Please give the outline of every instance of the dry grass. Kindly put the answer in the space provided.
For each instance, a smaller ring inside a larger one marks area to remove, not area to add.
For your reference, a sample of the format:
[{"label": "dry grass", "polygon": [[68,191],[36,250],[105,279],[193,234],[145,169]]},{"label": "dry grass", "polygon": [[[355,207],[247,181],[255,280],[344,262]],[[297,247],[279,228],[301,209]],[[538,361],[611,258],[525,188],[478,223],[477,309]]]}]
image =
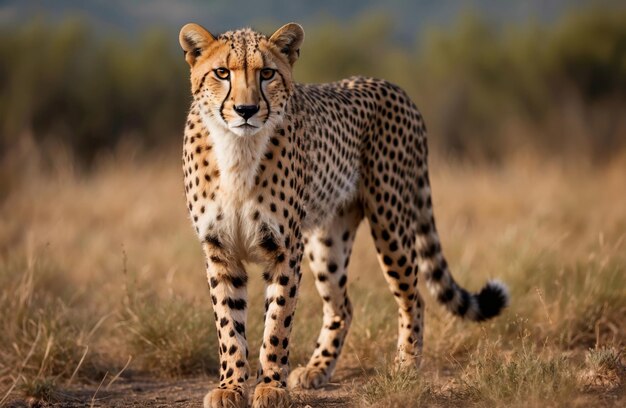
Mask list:
[{"label": "dry grass", "polygon": [[[468,405],[479,406],[609,406],[624,403],[624,351],[626,304],[626,184],[623,179],[626,160],[619,160],[598,170],[577,162],[555,165],[523,157],[501,168],[434,162],[431,166],[435,210],[446,254],[460,283],[477,290],[487,278],[498,277],[510,286],[513,304],[503,317],[481,326],[456,321],[427,299],[424,367],[419,375],[389,370],[393,355],[396,327],[394,302],[379,271],[366,228],[361,228],[350,269],[350,289],[356,313],[339,368],[362,373],[346,385],[355,387],[353,404],[386,407]],[[0,205],[0,400],[21,394],[54,401],[69,383],[99,383],[107,372],[109,379],[131,361],[126,371],[164,378],[214,373],[216,366],[215,334],[203,269],[202,253],[186,217],[178,157],[139,161],[129,157],[106,160],[90,175],[76,174],[66,165],[50,173],[26,172],[15,189]],[[321,318],[321,304],[309,274],[304,277],[291,352],[294,364],[303,364],[313,348]],[[249,334],[254,357],[262,329],[262,284],[259,271],[251,267]]]},{"label": "dry grass", "polygon": [[574,366],[565,354],[559,353],[555,356],[550,349],[540,350],[535,346],[528,346],[523,343],[521,348],[512,352],[509,356],[503,357],[501,348],[493,344],[479,348],[472,355],[471,363],[464,369],[462,376],[466,390],[472,399],[488,406],[498,405],[515,406],[543,406],[550,404],[566,406],[570,404],[569,397],[575,394],[575,387]]},{"label": "dry grass", "polygon": [[217,346],[213,333],[214,328],[210,321],[211,314],[207,309],[210,305],[194,304],[178,297],[173,297],[164,301],[148,296],[139,298],[134,296],[122,313],[121,329],[126,335],[126,347],[130,356],[137,356],[137,365],[151,369],[151,374],[158,376],[171,376],[175,377],[215,371],[218,363],[214,352]]},{"label": "dry grass", "polygon": [[421,375],[415,371],[409,370],[396,371],[391,364],[383,369],[375,369],[369,381],[362,386],[361,390],[361,401],[363,405],[374,406],[398,406],[398,407],[423,404],[429,401],[433,397],[433,393],[428,384]]}]

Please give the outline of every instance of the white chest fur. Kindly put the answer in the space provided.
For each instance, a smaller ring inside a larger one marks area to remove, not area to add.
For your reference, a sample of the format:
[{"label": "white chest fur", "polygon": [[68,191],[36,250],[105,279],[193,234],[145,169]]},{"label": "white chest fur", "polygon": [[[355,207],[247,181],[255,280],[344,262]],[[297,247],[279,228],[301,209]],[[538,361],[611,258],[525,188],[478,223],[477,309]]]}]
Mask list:
[{"label": "white chest fur", "polygon": [[[256,200],[256,180],[261,160],[269,139],[269,134],[257,134],[249,136],[241,136],[205,122],[211,147],[212,159],[219,172],[219,179],[206,184],[201,183],[197,194],[199,201],[191,212],[193,222],[200,240],[204,240],[209,236],[217,236],[226,247],[231,248],[239,259],[254,260],[259,227],[262,221],[271,226],[271,220],[264,216],[263,209]],[[196,211],[199,205],[201,212]]]},{"label": "white chest fur", "polygon": [[269,140],[269,131],[264,131],[248,136],[240,136],[219,125],[215,125],[209,118],[203,118],[204,123],[209,131],[209,135],[214,146],[214,152],[220,172],[220,184],[222,191],[236,199],[245,199],[254,187],[260,161]]},{"label": "white chest fur", "polygon": [[218,237],[225,247],[229,248],[238,259],[255,260],[255,249],[258,238],[258,232],[260,223],[262,218],[257,203],[251,200],[247,200],[243,202],[235,202],[228,200],[226,196],[222,196],[218,195],[215,201],[211,206],[207,206],[207,211],[199,217],[195,223],[198,230],[198,235],[201,241],[211,236]]}]

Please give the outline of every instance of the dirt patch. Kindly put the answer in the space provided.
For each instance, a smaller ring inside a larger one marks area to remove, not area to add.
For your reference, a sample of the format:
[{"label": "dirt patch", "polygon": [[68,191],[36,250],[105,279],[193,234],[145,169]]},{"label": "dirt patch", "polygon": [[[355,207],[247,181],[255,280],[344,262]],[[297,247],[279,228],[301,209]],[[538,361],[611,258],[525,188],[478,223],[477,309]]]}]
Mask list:
[{"label": "dirt patch", "polygon": [[[57,407],[61,408],[96,407],[186,407],[202,408],[202,400],[207,391],[217,386],[217,378],[204,377],[178,380],[155,380],[147,378],[120,379],[107,388],[103,385],[84,385],[61,388],[56,392],[56,402],[44,403],[39,401],[17,400],[8,403],[9,408],[28,407]],[[352,382],[345,381],[352,376],[348,370],[338,374],[336,381],[319,390],[309,391],[292,391],[293,408],[317,407],[328,408],[334,408],[351,406],[354,391]]]}]

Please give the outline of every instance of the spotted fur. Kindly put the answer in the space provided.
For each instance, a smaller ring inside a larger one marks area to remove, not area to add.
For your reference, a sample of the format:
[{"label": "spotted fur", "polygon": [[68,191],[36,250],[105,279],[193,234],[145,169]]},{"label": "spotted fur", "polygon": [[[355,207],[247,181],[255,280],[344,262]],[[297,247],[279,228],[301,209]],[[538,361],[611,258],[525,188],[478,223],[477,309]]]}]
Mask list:
[{"label": "spotted fur", "polygon": [[[417,289],[418,270],[436,299],[454,314],[478,322],[497,315],[509,300],[505,287],[492,281],[477,294],[471,294],[455,283],[442,252],[433,214],[427,159],[426,129],[420,112],[402,89],[388,82],[372,78],[354,77],[330,84],[304,85],[293,82],[292,67],[298,57],[304,34],[300,26],[290,23],[268,37],[248,29],[229,32],[215,37],[197,24],[188,24],[181,30],[180,41],[191,69],[191,90],[193,98],[185,130],[183,154],[184,183],[189,213],[206,255],[207,271],[219,342],[220,386],[205,396],[205,407],[247,407],[249,367],[246,336],[247,278],[243,260],[264,264],[266,286],[265,323],[256,388],[251,402],[254,407],[289,406],[287,387],[317,388],[327,383],[333,372],[351,322],[352,308],[347,293],[347,267],[356,230],[363,218],[368,219],[380,263],[399,308],[398,365],[418,366],[422,349],[424,303]],[[301,261],[305,253],[323,301],[323,325],[310,363],[289,373],[289,341],[301,275]]]}]

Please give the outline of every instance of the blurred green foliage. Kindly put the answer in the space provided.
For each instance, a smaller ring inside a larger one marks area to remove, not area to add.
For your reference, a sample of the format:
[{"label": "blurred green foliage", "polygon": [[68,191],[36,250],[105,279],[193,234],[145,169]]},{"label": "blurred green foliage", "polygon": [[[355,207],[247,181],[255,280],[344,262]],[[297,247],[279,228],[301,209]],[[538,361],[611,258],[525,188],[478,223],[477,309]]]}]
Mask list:
[{"label": "blurred green foliage", "polygon": [[[598,161],[626,147],[626,12],[589,10],[584,13],[566,15],[554,25],[528,25],[504,28],[467,14],[448,29],[421,29],[415,45],[395,44],[391,36],[393,22],[383,16],[367,16],[347,24],[331,20],[306,29],[307,33],[301,59],[296,65],[296,78],[302,82],[323,82],[357,74],[383,77],[404,87],[424,112],[434,146],[452,154],[498,160],[519,149],[529,148],[548,154],[578,152]],[[178,143],[190,99],[187,68],[174,38],[161,32],[146,33],[138,39],[104,38],[95,35],[82,21],[70,20],[62,24],[51,26],[36,22],[13,31],[4,30],[0,37],[0,144],[7,152],[23,134],[32,136],[37,143],[60,140],[87,163],[100,151],[113,148],[127,138],[152,148]]]},{"label": "blurred green foliage", "polygon": [[63,142],[87,163],[102,149],[113,148],[124,138],[131,138],[148,146],[159,145],[180,133],[189,99],[187,68],[180,54],[173,52],[172,41],[162,33],[148,32],[135,42],[112,38],[98,38],[82,21],[72,20],[55,27],[34,23],[13,32],[3,32],[0,38],[0,57],[2,61],[0,79],[0,139],[8,148],[26,134],[33,136],[38,143],[56,140]]}]

